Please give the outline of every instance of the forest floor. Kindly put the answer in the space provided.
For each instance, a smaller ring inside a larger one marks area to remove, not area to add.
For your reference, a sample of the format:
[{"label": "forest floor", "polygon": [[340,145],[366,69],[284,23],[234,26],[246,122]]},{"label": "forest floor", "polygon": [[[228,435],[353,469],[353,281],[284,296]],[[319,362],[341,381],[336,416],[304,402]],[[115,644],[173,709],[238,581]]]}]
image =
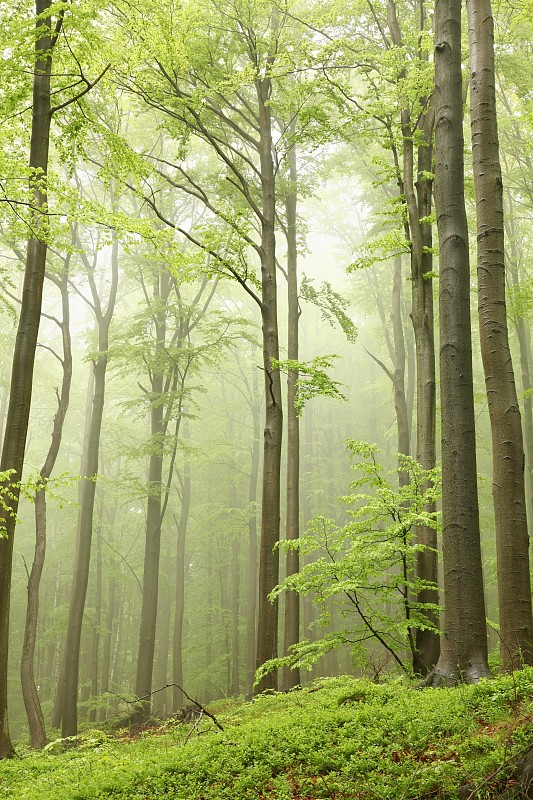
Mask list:
[{"label": "forest floor", "polygon": [[138,730],[123,728],[110,732],[91,730],[79,737],[78,746],[64,751],[59,741],[40,754],[18,747],[19,758],[0,762],[0,797],[4,800],[155,800],[357,800],[432,800],[436,798],[483,798],[530,797],[524,785],[524,759],[533,749],[533,667],[514,674],[468,686],[419,690],[399,680],[378,684],[347,677],[319,680],[309,687],[286,694],[263,695],[252,702],[224,700],[207,707],[223,728],[221,732],[208,716],[187,724],[171,719]]}]

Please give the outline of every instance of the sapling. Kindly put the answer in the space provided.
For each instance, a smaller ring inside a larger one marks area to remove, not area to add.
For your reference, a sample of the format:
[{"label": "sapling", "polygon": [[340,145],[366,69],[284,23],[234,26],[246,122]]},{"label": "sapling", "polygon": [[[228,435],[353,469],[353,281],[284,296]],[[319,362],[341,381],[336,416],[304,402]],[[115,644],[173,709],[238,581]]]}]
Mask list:
[{"label": "sapling", "polygon": [[[415,541],[412,531],[421,525],[438,528],[438,514],[424,509],[439,496],[440,486],[438,470],[424,470],[413,458],[399,455],[399,468],[409,476],[408,484],[397,488],[397,470],[386,472],[377,459],[379,451],[375,445],[349,439],[347,446],[357,477],[349,484],[349,493],[339,498],[349,519],[345,525],[320,515],[312,519],[300,540],[279,543],[284,549],[297,548],[308,562],[297,573],[286,578],[271,594],[272,601],[285,590],[311,596],[320,610],[319,627],[331,629],[315,641],[304,640],[292,647],[289,655],[262,665],[257,675],[282,665],[309,669],[323,655],[342,644],[350,644],[353,663],[366,664],[368,643],[376,643],[386,651],[389,660],[405,674],[415,673],[416,653],[415,633],[417,629],[434,629],[426,612],[439,610],[436,605],[417,601],[421,588],[436,588],[415,574],[416,556],[425,546]],[[331,627],[340,618],[345,624],[332,632]]]}]

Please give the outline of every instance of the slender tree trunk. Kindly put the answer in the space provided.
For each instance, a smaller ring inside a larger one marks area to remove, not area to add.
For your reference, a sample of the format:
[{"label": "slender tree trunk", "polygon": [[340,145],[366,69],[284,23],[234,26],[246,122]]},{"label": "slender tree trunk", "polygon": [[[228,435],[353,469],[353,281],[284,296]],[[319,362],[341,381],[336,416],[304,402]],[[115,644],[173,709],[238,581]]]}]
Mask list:
[{"label": "slender tree trunk", "polygon": [[50,0],[36,0],[35,7],[36,18],[35,65],[33,81],[33,95],[30,154],[31,187],[34,209],[32,224],[35,234],[28,240],[21,307],[13,358],[8,410],[0,463],[0,472],[12,470],[10,477],[0,485],[1,489],[11,482],[9,503],[10,511],[3,522],[6,534],[0,541],[0,758],[8,758],[14,755],[8,724],[8,670],[10,597],[14,535],[18,505],[32,393],[34,363],[41,310],[47,248],[47,219],[46,214],[47,196],[46,179],[47,175],[51,118],[51,78],[53,49],[60,29],[62,17],[58,21],[55,31],[51,31],[52,20],[45,15],[51,5]]},{"label": "slender tree trunk", "polygon": [[[110,678],[111,656],[113,629],[115,618],[116,592],[115,563],[112,557],[109,565],[107,606],[101,670],[101,692],[104,697],[109,692],[110,686]],[[104,722],[107,716],[106,708],[101,708],[99,714],[99,721]],[[110,531],[109,538],[113,532]]]},{"label": "slender tree trunk", "polygon": [[204,699],[206,703],[211,699],[213,682],[211,676],[213,657],[212,639],[213,633],[213,569],[211,548],[207,554],[207,566],[206,570],[207,576],[207,589],[205,619],[205,668]]},{"label": "slender tree trunk", "polygon": [[[104,505],[102,496],[100,500],[99,518],[97,527],[96,544],[96,569],[94,595],[94,625],[91,635],[91,640],[89,664],[90,690],[89,695],[95,702],[98,696],[100,648],[102,613],[102,533]],[[97,713],[96,706],[89,708],[88,715],[89,722],[94,723],[96,722]]]},{"label": "slender tree trunk", "polygon": [[470,46],[470,99],[474,183],[476,196],[477,226],[478,302],[481,350],[491,425],[493,460],[493,496],[495,520],[500,638],[502,662],[505,669],[511,671],[533,662],[533,627],[527,522],[524,477],[524,452],[521,421],[509,344],[505,297],[505,280],[503,190],[499,152],[494,65],[494,26],[490,0],[467,0],[467,6]]},{"label": "slender tree trunk", "polygon": [[[426,221],[432,213],[432,182],[427,177],[433,170],[433,149],[431,145],[433,121],[426,116],[424,128],[424,142],[418,148],[417,202],[421,252],[417,267],[416,281],[412,279],[413,317],[417,357],[417,460],[425,470],[434,469],[436,464],[436,379],[434,331],[433,288],[431,276],[433,272],[433,244],[431,223]],[[418,526],[416,532],[417,542],[428,548],[418,553],[416,570],[419,578],[437,585],[438,581],[437,530],[428,526]],[[417,670],[423,674],[430,672],[438,661],[440,650],[440,635],[434,631],[420,628],[416,630]],[[438,589],[424,588],[418,594],[417,599],[419,603],[439,604]],[[425,611],[430,622],[438,628],[439,622],[438,615],[431,611]],[[435,503],[428,503],[425,507],[425,512],[434,513],[436,509]],[[430,486],[426,481],[420,489],[425,492]]]},{"label": "slender tree trunk", "polygon": [[[153,667],[158,600],[160,549],[162,514],[163,443],[164,429],[164,405],[162,401],[164,378],[162,366],[157,364],[163,353],[166,341],[166,324],[165,313],[161,306],[168,300],[168,276],[163,273],[155,277],[154,292],[154,301],[156,308],[153,319],[155,328],[155,366],[151,380],[151,398],[150,420],[151,452],[149,466],[145,546],[144,557],[143,594],[140,627],[135,688],[135,693],[141,700],[139,710],[135,717],[140,721],[148,719],[150,715]],[[162,280],[166,286],[161,285]]]},{"label": "slender tree trunk", "polygon": [[[181,506],[179,520],[174,517],[177,533],[176,570],[176,601],[173,634],[173,683],[183,687],[183,628],[185,597],[185,578],[186,574],[185,555],[186,535],[190,510],[191,494],[191,473],[189,456],[187,455],[185,460],[181,490]],[[176,713],[183,704],[184,696],[179,688],[173,686],[173,708]],[[189,427],[187,417],[184,421],[184,438],[187,439]]]},{"label": "slender tree trunk", "polygon": [[[52,698],[53,692],[53,687],[57,686],[58,659],[59,647],[55,637],[50,637],[47,647],[46,668],[45,667],[44,679],[46,690],[47,699]],[[53,603],[52,606],[54,616],[59,604],[60,599],[61,579],[61,562],[59,559],[56,563],[54,585]]]},{"label": "slender tree trunk", "polygon": [[435,197],[440,253],[439,305],[440,309],[440,353],[443,538],[444,603],[443,634],[439,661],[427,680],[429,686],[461,680],[473,681],[489,677],[478,507],[470,315],[470,278],[467,222],[464,202],[463,113],[461,62],[461,0],[437,0],[435,19],[435,74],[436,156]]},{"label": "slender tree trunk", "polygon": [[251,409],[253,420],[253,434],[248,497],[248,574],[246,624],[246,651],[247,677],[246,690],[248,695],[252,695],[255,671],[255,655],[256,633],[258,564],[257,517],[257,492],[260,456],[260,404],[255,402],[258,397],[258,385],[257,370],[254,369],[252,376],[252,398]]},{"label": "slender tree trunk", "polygon": [[[405,386],[405,344],[401,309],[402,263],[401,256],[396,256],[394,264],[392,303],[392,320],[394,351],[394,372],[393,379],[395,412],[397,424],[397,439],[398,453],[409,456],[410,452],[409,422]],[[405,486],[409,480],[408,474],[400,468],[399,473],[399,486]]]},{"label": "slender tree trunk", "polygon": [[[275,243],[275,183],[273,159],[272,126],[270,106],[271,86],[270,76],[256,81],[259,113],[261,178],[262,192],[261,249],[262,302],[261,307],[263,342],[263,364],[265,376],[265,390],[266,414],[264,434],[264,455],[259,580],[258,623],[256,661],[257,666],[277,657],[278,621],[278,603],[268,601],[268,595],[278,583],[279,573],[279,561],[278,552],[275,548],[280,536],[280,479],[282,432],[283,423],[280,370],[272,367],[271,359],[279,359],[276,270]],[[256,693],[269,689],[277,689],[277,673],[273,671],[262,679],[255,689]]]},{"label": "slender tree trunk", "polygon": [[158,641],[155,682],[156,693],[153,702],[153,712],[156,717],[165,718],[168,714],[168,690],[162,688],[168,684],[168,665],[170,646],[171,593],[172,576],[175,572],[171,551],[171,544],[170,539],[167,544],[162,571],[163,584],[161,594],[160,610],[158,614]]},{"label": "slender tree trunk", "polygon": [[[287,272],[288,294],[288,360],[299,360],[299,316],[297,258],[297,172],[296,145],[290,147],[287,157],[289,168],[289,186],[285,201],[287,220]],[[299,539],[300,493],[299,479],[300,469],[300,441],[299,420],[295,405],[297,391],[298,371],[289,370],[287,376],[287,485],[286,508],[286,539],[290,541]],[[286,655],[292,646],[298,642],[300,637],[300,599],[297,592],[290,591],[285,593],[284,651]],[[300,668],[290,669],[285,667],[282,672],[282,690],[288,691],[300,684]],[[295,574],[299,571],[299,554],[297,550],[288,550],[286,556],[286,577]],[[289,129],[289,134],[294,136],[295,122]]]},{"label": "slender tree trunk", "polygon": [[414,348],[414,335],[412,329],[412,324],[405,332],[407,363],[407,376],[406,399],[409,428],[410,446],[410,453],[416,452],[416,438],[413,432],[414,428],[413,423],[414,401],[416,381],[416,362]]},{"label": "slender tree trunk", "polygon": [[[114,637],[112,651],[111,668],[109,674],[109,685],[111,690],[117,690],[121,685],[121,677],[119,665],[121,650],[124,637],[123,632],[126,625],[125,612],[126,603],[125,600],[125,590],[119,592],[115,617],[116,623],[114,627]],[[116,704],[119,704],[117,699]]]},{"label": "slender tree trunk", "polygon": [[[100,437],[105,399],[105,388],[109,341],[109,328],[114,308],[118,279],[118,239],[114,237],[111,256],[112,276],[110,292],[106,312],[102,314],[100,304],[95,305],[98,323],[99,353],[93,364],[94,376],[94,392],[84,472],[83,471],[82,501],[78,516],[77,544],[65,649],[63,702],[62,715],[62,737],[67,738],[77,735],[78,713],[77,708],[81,636],[89,574],[93,529],[93,520],[99,457]],[[96,291],[93,291],[93,300],[96,300]]]},{"label": "slender tree trunk", "polygon": [[[528,392],[531,388],[531,363],[529,342],[531,337],[523,315],[517,314],[515,320],[515,326],[519,345],[521,380],[521,387],[524,394],[523,401],[523,428],[526,456],[526,500],[529,504],[530,524],[533,524],[533,399]],[[514,219],[514,210],[511,193],[508,193],[508,212],[504,216],[504,220],[507,230],[507,239],[510,250],[510,258],[506,261],[513,288],[518,289],[520,284],[519,273],[520,254],[517,246],[518,236]]]},{"label": "slender tree trunk", "polygon": [[[432,171],[432,147],[433,117],[431,107],[419,124],[412,121],[410,108],[406,106],[401,112],[401,124],[403,140],[403,166],[401,188],[407,207],[411,259],[412,317],[415,341],[416,361],[417,432],[416,443],[416,458],[424,469],[434,469],[436,461],[436,392],[432,273],[432,238],[431,225],[426,221],[431,213],[432,183],[428,176]],[[416,533],[417,542],[424,545],[426,549],[417,554],[417,572],[419,579],[437,583],[437,535],[435,530],[427,526],[418,526]],[[416,656],[415,671],[425,674],[435,666],[439,653],[439,636],[428,629],[417,629],[416,634]],[[397,17],[394,0],[388,0],[387,7],[389,27],[393,43],[398,47],[402,45],[402,36]],[[424,588],[418,595],[418,602],[438,603],[438,591]],[[420,30],[424,32],[426,25],[425,0],[419,0]],[[422,137],[417,150],[417,175],[415,184],[415,135]],[[434,613],[426,612],[428,619],[435,625],[439,622]],[[435,509],[431,503],[426,509],[431,514]]]},{"label": "slender tree trunk", "polygon": [[231,672],[230,695],[235,697],[239,695],[240,691],[240,600],[240,544],[238,536],[234,531],[232,543],[232,573],[231,596],[230,600],[231,608],[232,637],[231,646]]},{"label": "slender tree trunk", "polygon": [[35,521],[36,537],[34,558],[28,581],[28,599],[21,662],[21,680],[23,697],[29,724],[30,748],[41,749],[46,745],[46,733],[44,720],[34,675],[34,662],[39,610],[39,591],[46,550],[47,523],[46,516],[46,482],[50,476],[55,465],[61,442],[64,422],[69,403],[72,374],[72,356],[70,330],[68,286],[68,267],[69,257],[66,257],[64,275],[54,281],[60,290],[62,305],[62,319],[61,326],[63,346],[63,356],[62,363],[63,371],[61,391],[58,396],[58,409],[54,418],[52,438],[44,464],[40,472],[42,486],[35,492]]},{"label": "slender tree trunk", "polygon": [[[521,385],[524,396],[523,403],[524,437],[526,448],[526,490],[529,485],[531,525],[533,522],[533,487],[533,402],[530,394],[524,394],[531,389],[531,376],[527,342],[529,334],[523,317],[518,317],[515,322],[516,331],[519,345],[521,376]],[[518,285],[518,277],[515,270],[510,270],[514,286]]]}]

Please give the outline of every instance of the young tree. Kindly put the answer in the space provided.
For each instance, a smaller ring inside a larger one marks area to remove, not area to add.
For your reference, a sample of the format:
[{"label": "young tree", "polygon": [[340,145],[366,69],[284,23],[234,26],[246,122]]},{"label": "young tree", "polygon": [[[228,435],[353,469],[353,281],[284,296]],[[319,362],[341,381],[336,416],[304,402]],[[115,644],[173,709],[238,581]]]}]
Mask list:
[{"label": "young tree", "polygon": [[461,61],[461,0],[437,0],[435,18],[435,197],[440,253],[440,278],[439,285],[442,481],[444,597],[444,626],[439,660],[427,679],[428,685],[448,684],[462,679],[473,681],[489,676],[478,508],[470,314],[470,279],[468,233],[464,197],[463,116]]},{"label": "young tree", "polygon": [[[357,477],[349,486],[349,494],[340,498],[347,506],[348,524],[342,525],[322,516],[312,520],[302,538],[284,543],[284,547],[296,547],[308,558],[298,574],[289,575],[274,592],[293,590],[303,595],[312,594],[314,603],[321,608],[320,623],[325,628],[334,619],[333,610],[338,607],[345,622],[343,630],[334,630],[313,642],[304,641],[293,646],[290,654],[277,662],[308,667],[342,643],[352,645],[352,662],[365,665],[367,661],[366,645],[369,641],[385,650],[389,661],[408,675],[417,670],[417,654],[414,634],[418,625],[427,625],[426,610],[417,600],[419,581],[414,572],[416,554],[421,545],[412,542],[411,530],[419,522],[437,527],[436,512],[426,512],[428,493],[435,499],[437,493],[435,469],[429,476],[409,457],[400,457],[400,464],[408,479],[396,489],[377,460],[378,451],[375,445],[349,440],[347,445]],[[310,560],[308,555],[318,553],[318,557]]]},{"label": "young tree", "polygon": [[504,668],[511,671],[524,664],[533,664],[533,627],[527,522],[524,481],[524,453],[521,421],[508,336],[505,290],[504,220],[502,175],[500,165],[494,65],[494,25],[490,0],[468,0],[467,5],[470,47],[470,104],[472,135],[472,149],[477,221],[478,304],[481,348],[492,434],[493,468],[493,496],[495,517],[501,657]]}]

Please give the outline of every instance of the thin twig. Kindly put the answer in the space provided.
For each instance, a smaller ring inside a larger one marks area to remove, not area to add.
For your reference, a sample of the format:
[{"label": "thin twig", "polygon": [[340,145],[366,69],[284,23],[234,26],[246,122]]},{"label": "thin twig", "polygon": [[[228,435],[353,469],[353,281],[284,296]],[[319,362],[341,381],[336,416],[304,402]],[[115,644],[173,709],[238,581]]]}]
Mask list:
[{"label": "thin twig", "polygon": [[155,694],[166,689],[175,687],[179,689],[188,700],[199,708],[201,712],[210,718],[221,731],[225,731],[223,727],[218,721],[214,715],[207,711],[204,706],[196,700],[190,697],[184,689],[178,683],[169,683],[141,697],[137,697],[133,700],[129,700],[123,696],[113,692],[108,692],[119,698],[129,705],[135,705],[142,701],[152,697]]}]

